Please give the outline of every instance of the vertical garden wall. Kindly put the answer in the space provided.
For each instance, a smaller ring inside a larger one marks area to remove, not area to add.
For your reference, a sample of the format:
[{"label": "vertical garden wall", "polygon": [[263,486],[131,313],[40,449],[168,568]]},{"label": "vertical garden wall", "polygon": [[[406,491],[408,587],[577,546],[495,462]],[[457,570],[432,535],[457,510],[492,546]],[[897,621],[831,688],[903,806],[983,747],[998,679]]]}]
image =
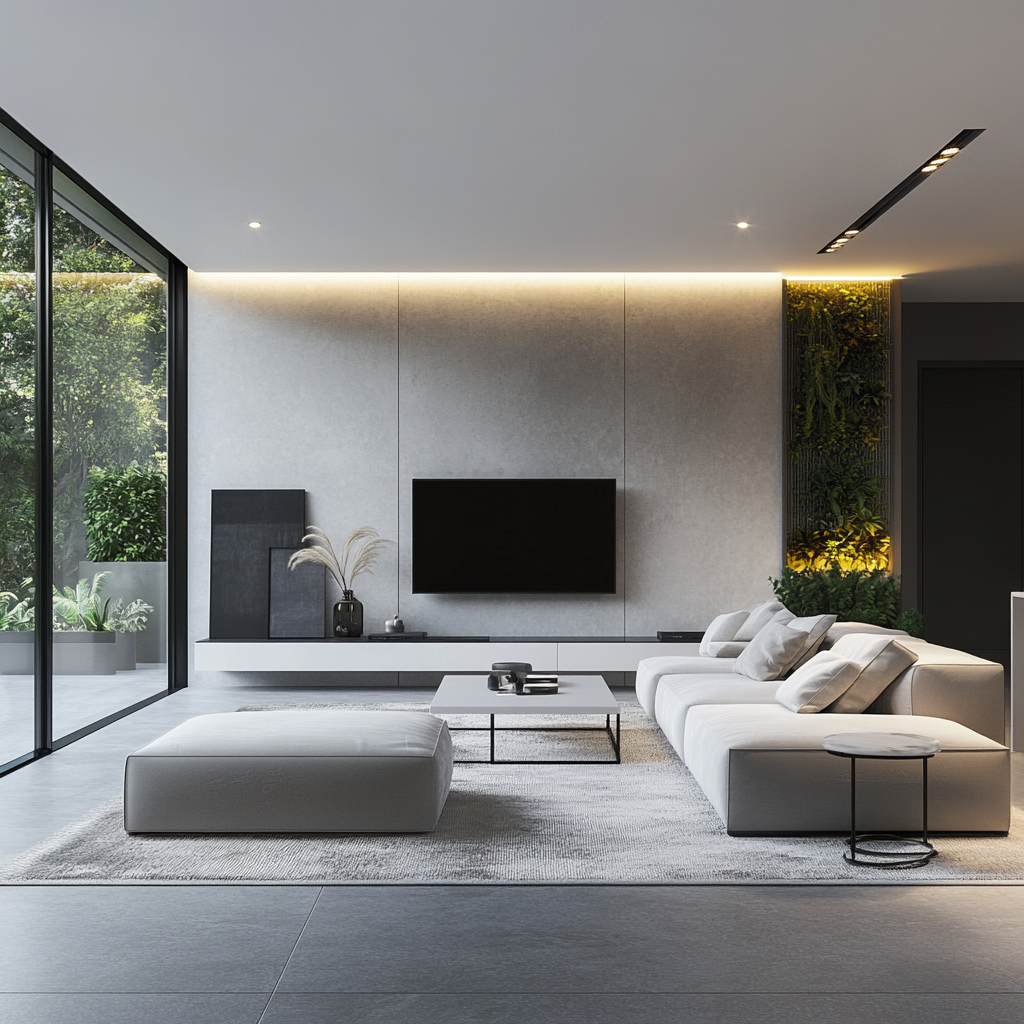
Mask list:
[{"label": "vertical garden wall", "polygon": [[787,385],[786,567],[797,572],[823,569],[891,571],[890,533],[892,372],[891,283],[887,281],[787,282],[786,293]]}]

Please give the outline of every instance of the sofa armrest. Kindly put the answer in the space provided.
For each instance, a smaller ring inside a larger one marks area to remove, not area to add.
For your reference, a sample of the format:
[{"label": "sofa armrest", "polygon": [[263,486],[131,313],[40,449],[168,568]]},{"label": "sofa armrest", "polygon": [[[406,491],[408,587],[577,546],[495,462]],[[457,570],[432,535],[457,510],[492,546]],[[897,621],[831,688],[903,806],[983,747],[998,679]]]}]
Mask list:
[{"label": "sofa armrest", "polygon": [[905,714],[941,718],[957,722],[999,743],[1005,743],[1004,699],[1004,671],[1002,666],[966,653],[907,638],[899,641],[918,655],[918,661],[898,676],[864,713],[877,714]]}]

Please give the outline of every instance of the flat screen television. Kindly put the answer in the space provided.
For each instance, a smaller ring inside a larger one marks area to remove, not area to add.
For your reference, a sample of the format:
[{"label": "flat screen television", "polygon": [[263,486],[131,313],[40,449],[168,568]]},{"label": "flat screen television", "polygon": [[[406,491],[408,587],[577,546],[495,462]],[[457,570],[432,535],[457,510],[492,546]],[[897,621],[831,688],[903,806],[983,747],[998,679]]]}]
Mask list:
[{"label": "flat screen television", "polygon": [[616,480],[610,479],[416,479],[412,480],[412,589],[414,593],[468,594],[614,594],[616,590]]}]

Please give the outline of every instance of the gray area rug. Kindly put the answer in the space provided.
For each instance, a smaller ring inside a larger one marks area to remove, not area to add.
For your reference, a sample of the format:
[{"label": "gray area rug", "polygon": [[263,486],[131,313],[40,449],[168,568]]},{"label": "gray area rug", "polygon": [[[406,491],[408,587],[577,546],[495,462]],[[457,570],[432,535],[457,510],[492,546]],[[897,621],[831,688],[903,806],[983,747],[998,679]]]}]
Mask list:
[{"label": "gray area rug", "polygon": [[[728,836],[717,814],[658,729],[636,705],[623,706],[623,763],[619,765],[512,766],[456,765],[451,793],[435,833],[408,835],[207,835],[164,837],[129,836],[123,831],[121,800],[109,801],[0,869],[0,881],[9,884],[382,884],[558,884],[735,884],[740,883],[937,884],[1024,881],[1024,823],[1016,810],[1009,838],[937,838],[940,855],[926,867],[907,871],[881,871],[845,864],[841,838],[738,838]],[[599,758],[611,753],[606,735],[595,733],[510,734],[499,738],[499,756]],[[458,758],[483,754],[486,734],[454,733]],[[378,704],[351,706],[422,713],[424,705]],[[450,724],[481,724],[481,719],[450,715]],[[544,724],[544,719],[517,720],[528,725]],[[304,704],[291,707],[339,707],[331,704]]]}]

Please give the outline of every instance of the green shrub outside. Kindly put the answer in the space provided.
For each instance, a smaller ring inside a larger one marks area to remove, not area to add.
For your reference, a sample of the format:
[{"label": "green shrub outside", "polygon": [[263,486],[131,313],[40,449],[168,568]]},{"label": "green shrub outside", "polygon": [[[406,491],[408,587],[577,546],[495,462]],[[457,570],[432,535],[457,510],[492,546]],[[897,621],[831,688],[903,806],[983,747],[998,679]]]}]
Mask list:
[{"label": "green shrub outside", "polygon": [[166,557],[166,480],[163,474],[134,467],[91,470],[83,495],[85,525],[89,536],[88,557],[91,562],[123,562],[164,561]]}]

